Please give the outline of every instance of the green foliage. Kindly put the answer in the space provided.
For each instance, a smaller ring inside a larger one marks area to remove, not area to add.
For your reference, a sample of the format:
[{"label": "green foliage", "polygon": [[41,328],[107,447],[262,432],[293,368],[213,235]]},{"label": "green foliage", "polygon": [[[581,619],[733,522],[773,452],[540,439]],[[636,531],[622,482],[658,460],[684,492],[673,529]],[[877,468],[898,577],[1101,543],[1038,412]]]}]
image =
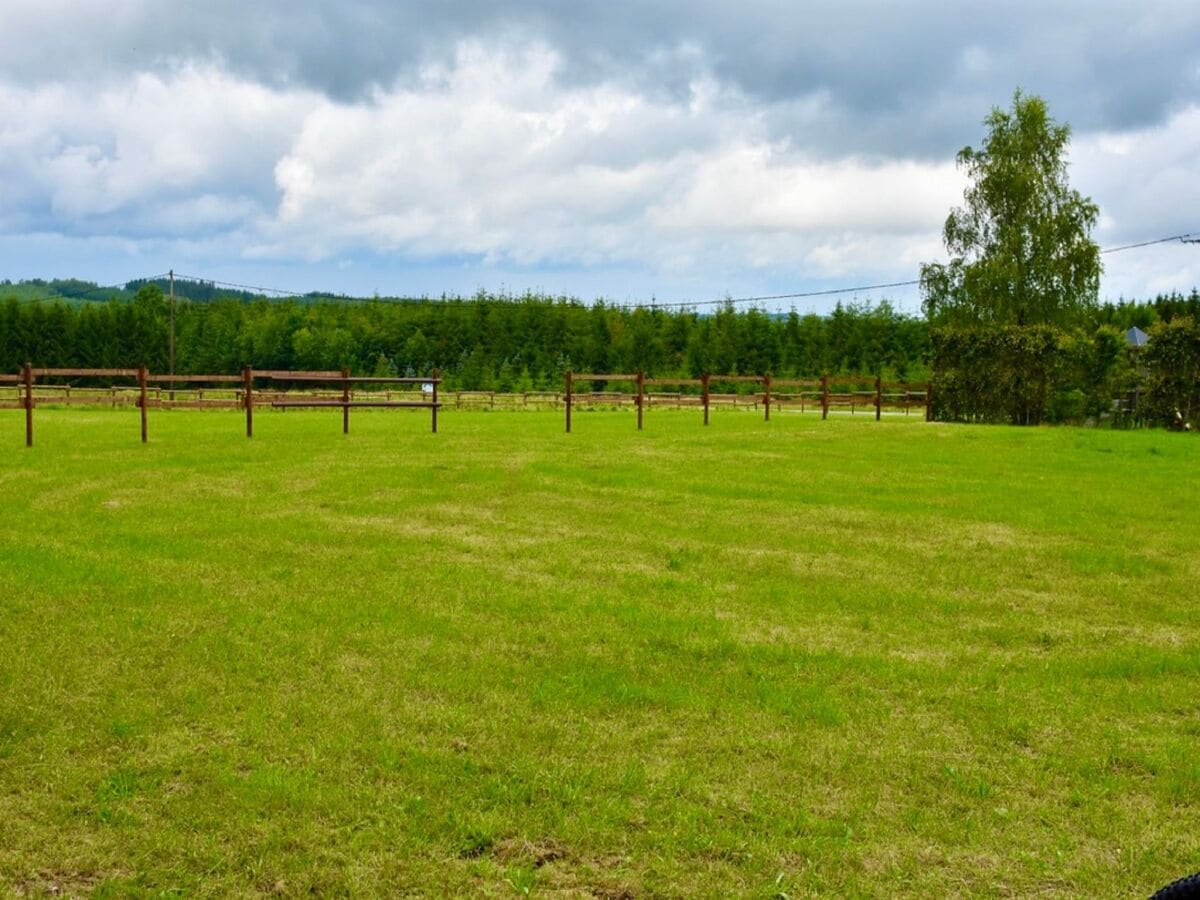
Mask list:
[{"label": "green foliage", "polygon": [[1102,326],[1090,333],[1079,329],[1066,333],[1059,342],[1063,360],[1059,371],[1062,378],[1051,401],[1050,420],[1060,422],[1096,422],[1113,413],[1113,401],[1127,391],[1133,384],[1133,373],[1130,367],[1127,346],[1122,332],[1110,326]]},{"label": "green foliage", "polygon": [[[241,297],[177,302],[177,371],[181,373],[236,373],[245,364],[274,369],[351,369],[358,374],[381,372],[381,357],[409,376],[440,369],[453,383],[466,389],[558,388],[566,368],[601,372],[643,370],[652,374],[690,376],[712,371],[739,374],[805,375],[865,372],[920,379],[928,338],[923,320],[897,313],[886,301],[876,306],[840,306],[829,316],[772,315],[757,309],[722,308],[707,317],[681,310],[628,309],[534,296],[511,300],[482,296],[467,300],[360,302],[324,300],[246,301]],[[126,301],[81,304],[4,302],[0,307],[0,371],[12,371],[29,359],[45,365],[111,367],[147,364],[154,370],[166,369],[167,326],[166,303],[158,284],[144,284]]]},{"label": "green foliage", "polygon": [[1178,410],[1186,422],[1195,424],[1200,416],[1200,320],[1184,316],[1152,326],[1149,331],[1150,340],[1139,356],[1147,372],[1147,390],[1141,409],[1151,418],[1165,424],[1170,423]]},{"label": "green foliage", "polygon": [[961,325],[1074,325],[1096,305],[1101,267],[1098,248],[1089,235],[1098,217],[1098,206],[1068,186],[1066,154],[1070,128],[1051,119],[1043,99],[1016,91],[1010,111],[994,108],[985,121],[989,131],[981,149],[965,148],[956,157],[972,182],[964,194],[965,206],[951,211],[944,228],[944,241],[951,258],[948,264],[924,264],[921,275],[925,311],[932,322]]},{"label": "green foliage", "polygon": [[951,421],[1002,422],[1019,425],[1096,420],[1111,411],[1113,398],[1119,394],[1128,375],[1123,337],[1114,328],[1104,327],[1091,334],[1043,325],[1029,326],[994,326],[986,328],[939,327],[932,330],[934,408],[936,417]]},{"label": "green foliage", "polygon": [[1060,349],[1063,333],[1048,325],[1026,327],[999,326],[986,329],[953,327],[933,329],[933,392],[936,417],[955,421],[1006,422],[1014,424],[1037,424],[1045,419],[1049,400],[1061,365]]},{"label": "green foliage", "polygon": [[981,149],[963,148],[957,160],[970,179],[963,207],[952,210],[943,230],[950,263],[922,265],[922,289],[926,314],[938,327],[932,333],[935,407],[939,417],[963,421],[1002,421],[1016,424],[1097,419],[1110,410],[1121,374],[1122,342],[1120,332],[1110,327],[1086,332],[1085,323],[1096,318],[1100,270],[1099,249],[1089,236],[1098,216],[1098,206],[1068,186],[1066,154],[1070,128],[1051,119],[1043,99],[1015,92],[1010,110],[994,109],[985,121],[989,132]]},{"label": "green foliage", "polygon": [[[691,377],[707,372],[805,377],[821,374],[879,374],[890,380],[925,381],[932,361],[951,367],[939,376],[938,414],[958,420],[1019,422],[1100,420],[1147,372],[1128,365],[1120,334],[1131,325],[1149,326],[1200,315],[1200,292],[1162,295],[1146,302],[1122,302],[1099,307],[1086,325],[1060,329],[1055,340],[1061,359],[1048,359],[1034,337],[970,338],[965,332],[978,326],[950,325],[933,353],[929,326],[923,319],[898,313],[886,300],[874,306],[838,304],[828,316],[791,311],[783,316],[726,305],[709,315],[677,310],[629,309],[538,296],[388,302],[320,299],[273,301],[235,297],[177,301],[177,371],[184,373],[236,373],[246,364],[275,369],[351,369],[357,374],[416,376],[440,368],[448,390],[558,390],[564,371],[630,371],[644,367],[649,374]],[[22,302],[13,295],[0,302],[0,371],[14,372],[28,359],[47,366],[124,367],[146,363],[153,371],[167,370],[167,305],[159,284],[142,283],[115,300],[100,302]],[[1155,420],[1162,420],[1177,407],[1195,409],[1185,387],[1187,355],[1165,348],[1155,359],[1156,385],[1150,395]],[[1020,352],[1010,360],[999,358],[1006,340]],[[999,366],[989,387],[987,365]]]}]

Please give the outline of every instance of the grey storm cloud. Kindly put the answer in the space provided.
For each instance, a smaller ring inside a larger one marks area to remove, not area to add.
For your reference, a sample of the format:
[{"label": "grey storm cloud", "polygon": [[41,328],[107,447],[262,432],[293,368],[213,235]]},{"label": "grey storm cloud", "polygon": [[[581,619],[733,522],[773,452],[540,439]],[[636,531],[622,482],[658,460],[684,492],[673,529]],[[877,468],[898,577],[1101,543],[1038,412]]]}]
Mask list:
[{"label": "grey storm cloud", "polygon": [[[1200,163],[1200,4],[1167,2],[868,3],[855,0],[821,3],[592,0],[257,2],[242,0],[5,0],[0,21],[0,264],[8,277],[78,272],[77,260],[105,271],[242,271],[302,267],[329,287],[370,286],[382,270],[406,280],[428,270],[430,292],[554,277],[558,288],[589,296],[596,290],[781,293],[823,278],[865,283],[906,279],[941,252],[940,227],[963,191],[954,152],[983,138],[982,120],[992,106],[1006,106],[1017,87],[1045,97],[1054,116],[1073,126],[1072,181],[1102,206],[1098,240],[1113,245],[1195,229]],[[1200,259],[1166,249],[1111,261],[1105,289],[1113,293],[1190,286],[1200,279]]]},{"label": "grey storm cloud", "polygon": [[451,58],[459,41],[484,38],[516,45],[541,41],[563,55],[558,78],[578,83],[613,82],[686,100],[695,77],[709,75],[761,107],[772,133],[816,152],[942,156],[965,143],[990,105],[1005,103],[1017,85],[1050,98],[1052,110],[1079,130],[1121,130],[1152,125],[1200,96],[1200,4],[1167,2],[1011,3],[944,4],[938,3],[639,2],[530,0],[507,2],[326,2],[169,4],[158,2],[51,3],[16,0],[0,36],[0,77],[24,84],[75,77],[93,80],[139,71],[167,70],[191,62],[216,62],[238,75],[274,86],[306,87],[341,101],[359,100],[414,77],[421,66]]}]

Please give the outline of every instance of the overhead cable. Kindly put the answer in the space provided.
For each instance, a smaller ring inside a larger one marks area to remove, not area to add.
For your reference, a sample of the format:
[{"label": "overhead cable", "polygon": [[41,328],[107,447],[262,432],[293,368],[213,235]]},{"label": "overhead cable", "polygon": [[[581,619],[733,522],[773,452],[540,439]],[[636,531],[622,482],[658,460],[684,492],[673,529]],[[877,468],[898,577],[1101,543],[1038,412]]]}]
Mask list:
[{"label": "overhead cable", "polygon": [[[660,302],[656,300],[605,304],[622,308],[681,309],[793,300],[861,293],[920,285],[920,278],[900,281],[786,293],[702,300]],[[339,295],[322,292],[302,292],[280,288],[221,280],[200,276],[175,273],[175,278],[266,295],[299,298],[318,296],[335,297]],[[1196,243],[1200,238],[1200,232],[1190,232],[1144,241],[1100,249],[1099,254],[1109,254],[1171,242]],[[105,290],[124,289],[123,284],[99,286],[76,292],[58,292],[43,298],[24,298],[22,302],[36,302],[42,299],[72,299]],[[136,280],[151,282],[167,279],[167,273]]]}]

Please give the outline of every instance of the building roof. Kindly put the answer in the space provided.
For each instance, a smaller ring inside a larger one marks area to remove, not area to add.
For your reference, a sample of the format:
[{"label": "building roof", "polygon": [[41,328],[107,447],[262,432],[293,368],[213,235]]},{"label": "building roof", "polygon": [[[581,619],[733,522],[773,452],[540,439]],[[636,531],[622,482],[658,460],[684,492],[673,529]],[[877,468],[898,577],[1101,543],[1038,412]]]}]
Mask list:
[{"label": "building roof", "polygon": [[1137,347],[1142,347],[1149,341],[1149,335],[1136,326],[1133,326],[1125,332],[1125,339],[1130,346]]}]

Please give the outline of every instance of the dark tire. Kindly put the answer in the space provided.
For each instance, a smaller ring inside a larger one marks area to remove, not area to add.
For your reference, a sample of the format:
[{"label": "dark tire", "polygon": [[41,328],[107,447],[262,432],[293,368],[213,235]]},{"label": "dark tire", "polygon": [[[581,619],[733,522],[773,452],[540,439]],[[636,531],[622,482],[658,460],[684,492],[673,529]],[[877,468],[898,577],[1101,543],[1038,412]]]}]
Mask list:
[{"label": "dark tire", "polygon": [[1178,880],[1162,888],[1154,894],[1151,900],[1193,900],[1200,897],[1200,872]]}]

